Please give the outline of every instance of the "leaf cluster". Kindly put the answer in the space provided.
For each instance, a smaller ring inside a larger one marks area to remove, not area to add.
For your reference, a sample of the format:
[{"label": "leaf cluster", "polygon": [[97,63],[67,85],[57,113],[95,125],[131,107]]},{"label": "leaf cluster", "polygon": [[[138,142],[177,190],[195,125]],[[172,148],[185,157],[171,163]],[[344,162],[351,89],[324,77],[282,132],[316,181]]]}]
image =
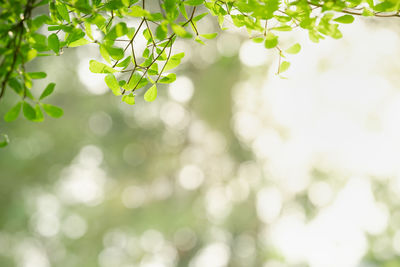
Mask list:
[{"label": "leaf cluster", "polygon": [[[295,54],[301,51],[301,45],[297,43],[284,48],[280,40],[280,33],[292,31],[297,28],[307,31],[310,39],[316,43],[328,36],[337,39],[343,36],[338,25],[352,23],[355,16],[400,17],[400,0],[372,1],[368,0],[185,0],[16,0],[0,2],[0,101],[8,90],[14,93],[21,99],[4,115],[4,121],[12,121],[17,118],[21,110],[25,118],[32,121],[43,121],[43,111],[53,117],[62,117],[62,109],[41,101],[54,92],[55,84],[50,82],[37,99],[32,92],[34,80],[46,78],[45,72],[28,72],[24,66],[37,57],[60,56],[66,48],[93,44],[97,44],[102,60],[90,60],[90,71],[103,75],[106,84],[114,95],[119,96],[123,102],[131,105],[135,104],[136,91],[140,89],[145,90],[144,97],[146,101],[156,100],[158,84],[175,82],[176,74],[172,71],[181,63],[184,53],[173,54],[173,46],[178,38],[191,39],[201,44],[216,37],[218,33],[202,33],[196,24],[207,16],[214,16],[224,31],[224,21],[228,20],[237,27],[246,29],[251,39],[255,42],[264,43],[265,49],[276,49],[279,56],[278,75],[288,69],[290,65],[289,61],[284,60],[288,54]],[[140,35],[145,39],[144,50],[137,42]],[[48,11],[42,13],[34,13],[40,8]]]}]

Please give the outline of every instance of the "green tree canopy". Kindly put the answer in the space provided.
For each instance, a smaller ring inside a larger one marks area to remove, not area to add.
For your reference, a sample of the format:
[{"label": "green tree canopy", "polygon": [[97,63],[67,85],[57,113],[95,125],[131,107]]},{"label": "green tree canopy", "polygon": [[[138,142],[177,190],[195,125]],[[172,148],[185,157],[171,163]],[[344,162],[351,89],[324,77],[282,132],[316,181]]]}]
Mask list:
[{"label": "green tree canopy", "polygon": [[[277,73],[282,73],[290,67],[290,62],[285,59],[288,54],[297,54],[301,49],[299,42],[285,48],[280,41],[280,34],[298,28],[306,31],[313,42],[318,42],[328,36],[336,39],[341,38],[340,24],[348,24],[354,22],[354,16],[379,17],[400,17],[400,0],[373,1],[369,0],[300,0],[292,1],[270,0],[88,0],[16,0],[0,2],[0,101],[7,92],[17,94],[19,99],[4,116],[4,120],[8,122],[15,120],[22,111],[25,118],[32,121],[40,121],[44,120],[43,111],[50,116],[57,118],[63,115],[62,109],[47,103],[47,97],[51,95],[56,87],[54,83],[48,84],[37,99],[31,92],[34,79],[42,79],[47,76],[45,72],[26,72],[26,64],[37,57],[60,56],[66,48],[82,46],[93,43],[98,45],[103,61],[90,60],[90,72],[101,74],[110,90],[124,102],[131,105],[135,104],[135,90],[145,90],[144,99],[152,102],[157,96],[157,84],[172,83],[177,79],[173,69],[181,63],[184,53],[173,54],[173,46],[178,38],[193,39],[201,44],[216,37],[217,33],[203,32],[197,27],[198,22],[208,16],[214,16],[223,31],[225,27],[224,21],[229,20],[238,28],[245,28],[253,42],[264,43],[266,49],[275,49],[281,59]],[[135,41],[140,34],[147,40],[144,49],[140,49]],[[8,139],[6,135],[0,143],[0,147],[7,145]]]}]

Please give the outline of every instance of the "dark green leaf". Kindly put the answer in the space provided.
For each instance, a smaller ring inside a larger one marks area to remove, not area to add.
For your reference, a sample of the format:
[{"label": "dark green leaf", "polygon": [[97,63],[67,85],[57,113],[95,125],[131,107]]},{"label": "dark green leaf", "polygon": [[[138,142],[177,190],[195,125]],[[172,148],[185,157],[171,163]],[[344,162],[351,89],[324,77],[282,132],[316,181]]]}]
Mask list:
[{"label": "dark green leaf", "polygon": [[0,141],[0,148],[2,148],[8,145],[9,141],[9,139],[7,135],[3,134],[2,136],[4,137],[1,139],[4,139]]}]

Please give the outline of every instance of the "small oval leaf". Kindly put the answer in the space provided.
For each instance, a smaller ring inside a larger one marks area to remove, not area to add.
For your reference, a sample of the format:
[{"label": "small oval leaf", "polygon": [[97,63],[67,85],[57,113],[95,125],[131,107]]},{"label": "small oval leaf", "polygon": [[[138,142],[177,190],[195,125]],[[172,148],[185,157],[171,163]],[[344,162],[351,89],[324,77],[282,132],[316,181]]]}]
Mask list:
[{"label": "small oval leaf", "polygon": [[265,42],[264,44],[267,49],[270,49],[276,47],[278,43],[278,36],[274,35],[274,34],[270,32],[266,34]]},{"label": "small oval leaf", "polygon": [[61,117],[63,114],[63,110],[61,108],[48,104],[41,104],[44,110],[48,115],[52,117],[57,118]]},{"label": "small oval leaf", "polygon": [[157,96],[157,88],[155,83],[154,85],[153,85],[148,89],[144,95],[144,97],[145,101],[150,102],[155,100]]},{"label": "small oval leaf", "polygon": [[128,95],[124,95],[122,98],[122,101],[130,105],[134,105],[135,103],[135,97],[132,93]]},{"label": "small oval leaf", "polygon": [[286,71],[290,66],[290,62],[284,61],[283,61],[280,66],[279,69],[279,70],[278,74]]},{"label": "small oval leaf", "polygon": [[27,102],[23,102],[23,113],[25,117],[26,118],[31,121],[35,120],[36,116],[36,112],[34,108],[28,103]]},{"label": "small oval leaf", "polygon": [[346,14],[346,15],[341,16],[335,19],[334,20],[334,21],[345,24],[349,24],[353,22],[354,21],[354,17],[351,15]]},{"label": "small oval leaf", "polygon": [[301,49],[301,45],[297,43],[295,44],[286,50],[287,53],[291,54],[295,54],[299,53]]},{"label": "small oval leaf", "polygon": [[10,122],[15,120],[18,116],[20,112],[22,104],[22,102],[18,102],[15,106],[10,109],[4,116],[4,120],[7,122]]},{"label": "small oval leaf", "polygon": [[110,73],[105,76],[105,81],[108,87],[112,90],[113,94],[117,96],[120,95],[121,95],[120,87],[118,82],[114,75]]},{"label": "small oval leaf", "polygon": [[42,79],[47,77],[47,74],[44,72],[29,72],[31,73],[26,73],[28,74],[30,78],[35,79]]},{"label": "small oval leaf", "polygon": [[42,93],[39,98],[39,100],[41,100],[53,93],[55,87],[55,83],[49,83]]},{"label": "small oval leaf", "polygon": [[48,37],[48,44],[49,48],[55,52],[57,54],[59,53],[60,45],[59,39],[57,35],[57,34],[54,33],[52,34]]}]

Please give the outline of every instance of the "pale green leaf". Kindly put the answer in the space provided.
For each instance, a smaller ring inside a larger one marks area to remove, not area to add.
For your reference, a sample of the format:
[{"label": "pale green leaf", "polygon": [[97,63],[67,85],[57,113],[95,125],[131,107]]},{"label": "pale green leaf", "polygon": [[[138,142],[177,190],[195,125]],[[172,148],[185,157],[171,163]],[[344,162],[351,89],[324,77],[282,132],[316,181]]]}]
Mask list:
[{"label": "pale green leaf", "polygon": [[279,73],[285,72],[288,68],[289,69],[290,66],[290,62],[284,61],[283,61],[280,66],[279,69]]},{"label": "pale green leaf", "polygon": [[114,75],[110,73],[105,76],[105,81],[108,87],[112,90],[113,94],[117,96],[122,94],[121,93],[121,92],[119,84],[117,80]]},{"label": "pale green leaf", "polygon": [[134,96],[131,92],[131,94],[122,96],[122,101],[130,105],[134,105],[135,103],[135,94]]},{"label": "pale green leaf", "polygon": [[301,49],[301,45],[297,43],[295,44],[286,50],[287,53],[291,54],[295,54],[299,53]]},{"label": "pale green leaf", "polygon": [[144,95],[144,97],[145,101],[150,102],[155,100],[157,96],[157,88],[155,83],[154,85],[153,85],[148,89]]},{"label": "pale green leaf", "polygon": [[334,19],[334,21],[345,24],[349,24],[353,22],[354,21],[354,17],[351,15],[345,14],[347,15],[344,15]]},{"label": "pale green leaf", "polygon": [[180,64],[181,60],[184,56],[184,53],[180,53],[171,57],[168,61],[165,66],[164,71],[167,71],[176,67]]},{"label": "pale green leaf", "polygon": [[95,60],[91,60],[89,70],[94,73],[113,73],[117,71],[115,70],[109,66],[106,65]]},{"label": "pale green leaf", "polygon": [[278,36],[277,36],[274,34],[270,32],[268,34],[267,32],[265,39],[265,43],[264,43],[266,48],[269,49],[276,47],[278,43]]},{"label": "pale green leaf", "polygon": [[172,73],[169,74],[164,77],[162,77],[159,81],[159,83],[171,83],[175,81],[176,79],[176,74]]}]

